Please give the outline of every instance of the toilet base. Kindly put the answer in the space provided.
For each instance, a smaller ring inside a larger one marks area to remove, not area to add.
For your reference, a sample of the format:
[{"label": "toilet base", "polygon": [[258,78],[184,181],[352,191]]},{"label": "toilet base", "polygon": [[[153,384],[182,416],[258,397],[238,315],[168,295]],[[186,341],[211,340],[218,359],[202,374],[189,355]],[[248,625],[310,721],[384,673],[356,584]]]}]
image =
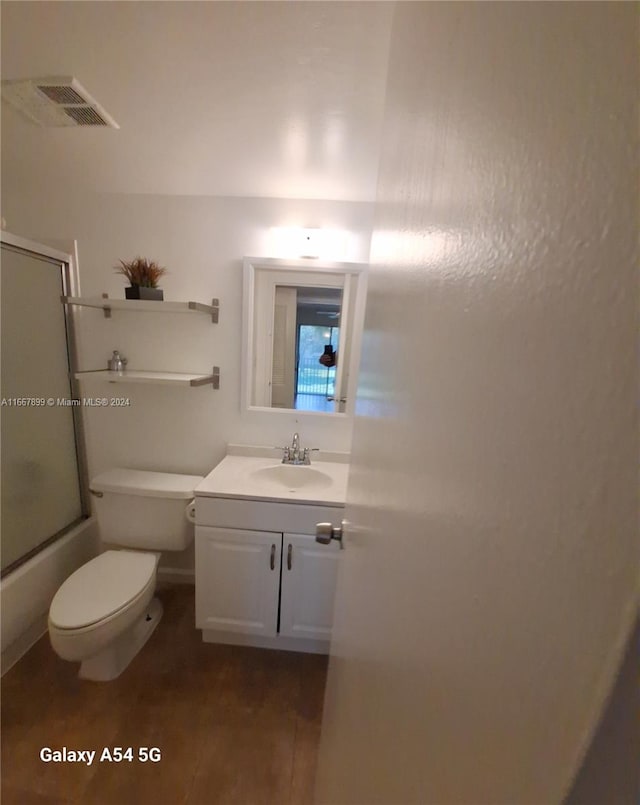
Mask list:
[{"label": "toilet base", "polygon": [[157,598],[153,598],[150,602],[144,613],[132,626],[100,652],[82,662],[79,671],[79,678],[95,681],[109,681],[118,677],[126,668],[148,640],[161,619],[163,610],[161,602]]}]

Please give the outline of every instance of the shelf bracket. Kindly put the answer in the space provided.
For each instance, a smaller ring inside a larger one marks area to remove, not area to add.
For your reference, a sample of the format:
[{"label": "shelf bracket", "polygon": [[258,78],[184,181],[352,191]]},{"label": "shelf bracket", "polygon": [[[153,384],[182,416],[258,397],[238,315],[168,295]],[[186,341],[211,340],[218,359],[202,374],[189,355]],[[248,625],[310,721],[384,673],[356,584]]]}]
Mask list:
[{"label": "shelf bracket", "polygon": [[190,310],[195,310],[212,314],[211,315],[211,319],[212,323],[218,323],[219,319],[219,298],[214,298],[211,305],[205,305],[201,303],[190,301],[187,303]]},{"label": "shelf bracket", "polygon": [[190,380],[190,386],[195,387],[211,384],[213,390],[218,390],[220,387],[220,367],[214,366],[211,375],[196,379]]},{"label": "shelf bracket", "polygon": [[[111,307],[107,304],[105,304],[102,308],[104,314],[104,318],[111,318],[112,316],[112,312]],[[108,300],[109,298],[107,293],[102,293],[102,299],[104,300]]]}]

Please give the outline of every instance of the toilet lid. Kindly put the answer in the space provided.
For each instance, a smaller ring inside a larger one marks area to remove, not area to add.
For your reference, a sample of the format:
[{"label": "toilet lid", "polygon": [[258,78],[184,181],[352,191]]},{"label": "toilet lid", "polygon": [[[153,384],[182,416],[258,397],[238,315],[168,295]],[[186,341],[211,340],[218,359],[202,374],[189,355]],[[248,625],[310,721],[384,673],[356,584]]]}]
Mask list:
[{"label": "toilet lid", "polygon": [[62,629],[73,629],[88,626],[106,618],[120,610],[141,593],[154,577],[157,560],[156,555],[130,551],[115,551],[111,550],[100,555],[76,570],[62,585],[54,597],[49,612],[50,621],[55,626]]},{"label": "toilet lid", "polygon": [[106,492],[138,496],[159,497],[167,499],[183,499],[188,500],[193,498],[195,488],[204,480],[203,476],[197,476],[116,468],[107,471],[93,478],[90,485],[92,491],[99,492]]}]

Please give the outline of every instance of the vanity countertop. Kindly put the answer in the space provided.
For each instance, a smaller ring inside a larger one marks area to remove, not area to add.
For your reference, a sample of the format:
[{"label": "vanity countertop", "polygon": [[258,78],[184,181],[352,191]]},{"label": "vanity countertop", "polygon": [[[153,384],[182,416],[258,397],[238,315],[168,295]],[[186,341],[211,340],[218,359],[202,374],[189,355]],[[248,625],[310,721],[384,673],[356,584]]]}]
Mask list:
[{"label": "vanity countertop", "polygon": [[229,453],[204,479],[195,489],[196,496],[229,498],[327,506],[345,506],[348,466],[343,454],[332,455],[333,461],[315,460],[311,465],[294,465],[282,464],[271,448],[254,449],[254,455],[247,455],[249,448],[234,448],[230,446]]}]

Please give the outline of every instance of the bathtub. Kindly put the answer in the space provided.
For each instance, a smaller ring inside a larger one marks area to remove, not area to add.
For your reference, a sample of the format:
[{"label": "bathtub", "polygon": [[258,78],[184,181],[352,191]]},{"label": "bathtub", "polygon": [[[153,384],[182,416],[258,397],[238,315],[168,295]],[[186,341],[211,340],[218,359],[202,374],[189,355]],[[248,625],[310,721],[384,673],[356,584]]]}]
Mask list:
[{"label": "bathtub", "polygon": [[96,518],[90,517],[61,538],[44,549],[22,565],[0,582],[1,642],[1,669],[2,675],[13,666],[47,630],[47,619],[50,603],[60,585],[72,572],[99,553],[99,544]]}]

